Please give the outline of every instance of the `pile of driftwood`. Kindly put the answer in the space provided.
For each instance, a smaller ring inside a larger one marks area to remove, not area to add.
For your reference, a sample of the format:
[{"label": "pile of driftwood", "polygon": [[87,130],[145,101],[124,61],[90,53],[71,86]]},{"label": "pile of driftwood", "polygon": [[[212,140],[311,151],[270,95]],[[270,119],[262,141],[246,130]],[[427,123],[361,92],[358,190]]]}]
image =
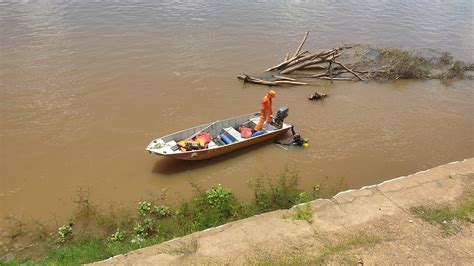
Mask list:
[{"label": "pile of driftwood", "polygon": [[[275,66],[269,68],[265,71],[271,74],[264,78],[259,78],[250,76],[246,74],[238,75],[238,78],[248,82],[272,86],[283,85],[305,85],[308,83],[306,82],[299,81],[294,78],[283,76],[299,70],[304,70],[307,75],[303,78],[315,78],[325,80],[365,80],[357,71],[352,69],[339,61],[337,60],[341,55],[341,51],[352,48],[352,46],[346,46],[325,50],[318,53],[312,53],[307,51],[301,52],[303,45],[304,45],[309,34],[307,30],[301,43],[291,57],[289,57],[288,53],[284,61]],[[354,78],[342,77],[337,77],[344,73],[348,73],[352,74]],[[311,74],[309,71],[317,71],[318,73]]]},{"label": "pile of driftwood", "polygon": [[409,52],[397,49],[370,48],[369,46],[344,46],[315,53],[307,51],[301,52],[310,32],[306,32],[302,41],[291,57],[287,54],[286,58],[281,63],[267,69],[260,78],[242,74],[237,77],[247,82],[271,86],[286,85],[305,85],[313,79],[336,81],[354,81],[400,79],[441,79],[464,78],[466,73],[474,72],[474,64],[468,65],[461,61],[455,59],[448,53],[443,53],[437,56],[426,57]]}]

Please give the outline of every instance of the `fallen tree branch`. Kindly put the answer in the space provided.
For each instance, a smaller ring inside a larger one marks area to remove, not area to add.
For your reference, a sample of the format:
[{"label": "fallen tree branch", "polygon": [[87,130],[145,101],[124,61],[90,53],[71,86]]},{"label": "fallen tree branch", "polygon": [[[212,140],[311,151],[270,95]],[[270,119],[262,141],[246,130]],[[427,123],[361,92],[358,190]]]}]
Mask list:
[{"label": "fallen tree branch", "polygon": [[[347,78],[335,78],[337,77],[333,78],[332,79],[332,80],[347,81],[358,81],[357,79]],[[326,80],[330,80],[331,78],[329,77],[319,77],[319,79]]]},{"label": "fallen tree branch", "polygon": [[267,85],[269,86],[288,85],[307,85],[307,83],[294,81],[288,80],[280,80],[270,81],[257,78],[244,74],[240,74],[242,75],[238,75],[237,77],[245,82],[249,82],[257,84]]},{"label": "fallen tree branch", "polygon": [[329,63],[329,67],[328,65],[329,71],[329,75],[331,83],[333,83],[333,79],[332,66],[335,60],[334,53],[330,62]]},{"label": "fallen tree branch", "polygon": [[314,65],[323,63],[329,61],[325,58],[315,58],[317,59],[309,60],[308,60],[293,66],[285,69],[280,72],[282,74],[288,74],[300,69],[304,68],[310,65]]},{"label": "fallen tree branch", "polygon": [[307,30],[304,36],[303,40],[297,49],[292,57],[293,58],[294,58],[298,55],[306,40],[309,34],[309,30],[308,32]]},{"label": "fallen tree branch", "polygon": [[275,75],[272,77],[274,77],[280,80],[281,80],[296,81],[296,79],[291,78],[283,76],[279,76]]},{"label": "fallen tree branch", "polygon": [[326,72],[322,73],[309,76],[307,77],[310,78],[318,78],[322,77],[329,76],[329,74],[326,70]]},{"label": "fallen tree branch", "polygon": [[[292,66],[298,64],[307,60],[312,60],[318,58],[325,58],[331,55],[334,51],[335,50],[325,50],[327,51],[320,52],[320,53],[315,55],[313,54],[308,55],[292,61],[287,64],[280,67],[280,68],[278,69],[283,70]],[[338,56],[341,54],[337,55]]]},{"label": "fallen tree branch", "polygon": [[271,67],[266,70],[268,72],[272,71],[276,69],[280,69],[283,66],[287,65],[295,60],[297,60],[303,56],[306,52],[305,52],[301,54],[295,58],[292,58],[288,59],[281,63],[275,66]]},{"label": "fallen tree branch", "polygon": [[353,74],[355,76],[360,80],[361,80],[361,81],[365,79],[363,79],[356,73],[341,63],[337,61],[334,61],[334,63],[339,65],[349,72]]},{"label": "fallen tree branch", "polygon": [[302,69],[304,70],[326,70],[327,68],[327,66],[319,65],[309,65],[311,66],[307,66]]}]

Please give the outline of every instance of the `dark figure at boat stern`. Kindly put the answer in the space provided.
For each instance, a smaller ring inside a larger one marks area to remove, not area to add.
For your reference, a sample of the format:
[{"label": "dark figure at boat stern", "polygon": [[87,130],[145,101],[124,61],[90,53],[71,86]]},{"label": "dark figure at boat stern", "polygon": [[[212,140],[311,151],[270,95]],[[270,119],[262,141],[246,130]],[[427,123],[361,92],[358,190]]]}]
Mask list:
[{"label": "dark figure at boat stern", "polygon": [[298,134],[295,134],[291,140],[289,141],[275,141],[276,144],[284,145],[289,146],[296,146],[300,147],[302,146],[307,147],[308,143],[308,140],[301,138],[302,137]]}]

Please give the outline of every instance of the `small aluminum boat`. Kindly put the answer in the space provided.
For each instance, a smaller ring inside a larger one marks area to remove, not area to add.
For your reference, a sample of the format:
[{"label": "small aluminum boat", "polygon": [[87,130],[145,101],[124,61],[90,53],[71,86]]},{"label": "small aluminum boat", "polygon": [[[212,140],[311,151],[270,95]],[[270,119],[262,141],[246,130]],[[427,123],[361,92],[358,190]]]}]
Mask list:
[{"label": "small aluminum boat", "polygon": [[[155,139],[150,142],[146,149],[149,153],[184,160],[201,160],[211,158],[251,145],[267,140],[284,136],[294,126],[282,122],[288,113],[288,107],[281,107],[278,112],[275,119],[276,123],[264,124],[263,128],[259,135],[247,138],[242,138],[238,129],[241,125],[253,129],[259,120],[260,113],[256,113],[244,115],[220,121],[213,122],[188,129]],[[178,147],[177,142],[184,140],[189,140],[202,132],[206,132],[210,134],[212,138],[207,147],[202,149],[183,151]]]}]

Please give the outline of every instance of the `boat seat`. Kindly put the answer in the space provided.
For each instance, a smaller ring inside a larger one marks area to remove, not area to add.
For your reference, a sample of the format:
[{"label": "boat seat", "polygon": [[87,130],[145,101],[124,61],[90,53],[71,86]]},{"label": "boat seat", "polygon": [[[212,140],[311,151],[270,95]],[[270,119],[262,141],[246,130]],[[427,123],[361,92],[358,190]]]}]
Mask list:
[{"label": "boat seat", "polygon": [[166,144],[166,146],[173,146],[177,145],[177,144],[175,140],[170,140],[172,141],[168,141]]},{"label": "boat seat", "polygon": [[257,125],[259,121],[259,117],[256,117],[248,119],[252,122],[253,122],[253,124]]},{"label": "boat seat", "polygon": [[[256,126],[257,125],[254,121],[250,121],[248,122],[243,126],[245,126],[252,129],[253,130]],[[258,121],[257,122],[258,124]]]},{"label": "boat seat", "polygon": [[208,147],[209,149],[214,148],[220,146],[218,144],[211,140],[208,144]]},{"label": "boat seat", "polygon": [[226,145],[219,137],[217,138],[213,138],[213,140],[212,140],[217,146],[221,146]]},{"label": "boat seat", "polygon": [[267,131],[273,131],[277,129],[276,127],[270,124],[264,124],[263,127],[264,130]]},{"label": "boat seat", "polygon": [[[270,124],[263,124],[262,129],[266,131],[272,131],[277,129],[276,127]],[[257,125],[259,121],[259,117],[254,118],[248,119],[255,125],[251,128],[253,128]]]},{"label": "boat seat", "polygon": [[161,146],[161,148],[163,152],[168,153],[173,153],[175,152],[174,147],[178,146],[177,145],[176,141],[172,140],[167,142],[166,143],[162,148]]},{"label": "boat seat", "polygon": [[224,128],[223,130],[230,135],[237,141],[240,141],[244,139],[241,136],[240,132],[239,132],[235,129],[232,127],[226,127],[228,128]]}]

